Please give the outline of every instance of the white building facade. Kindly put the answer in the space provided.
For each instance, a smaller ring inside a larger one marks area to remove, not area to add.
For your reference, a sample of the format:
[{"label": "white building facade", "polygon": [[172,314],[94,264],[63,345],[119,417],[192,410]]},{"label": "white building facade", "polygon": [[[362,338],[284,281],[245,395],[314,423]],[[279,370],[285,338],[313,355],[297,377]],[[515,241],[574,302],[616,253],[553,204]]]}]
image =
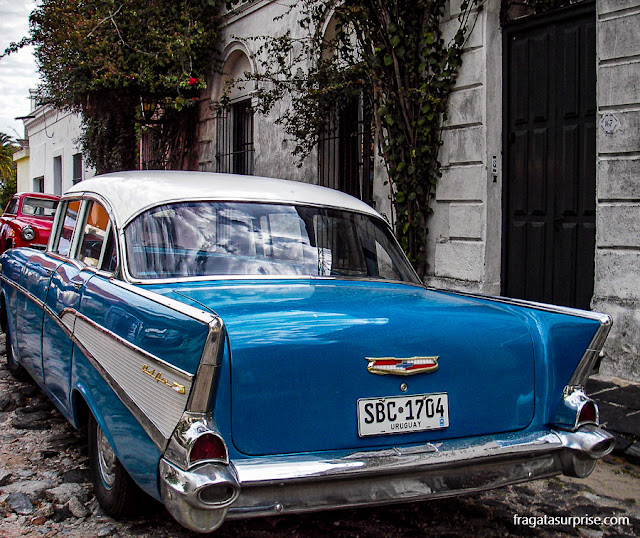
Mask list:
[{"label": "white building facade", "polygon": [[[545,14],[520,18],[521,13],[501,12],[502,0],[486,0],[468,41],[443,132],[442,162],[444,174],[437,186],[434,213],[429,224],[427,284],[602,310],[615,318],[601,372],[640,381],[640,95],[640,0],[583,0]],[[362,198],[384,214],[391,214],[384,169],[366,129],[367,119],[355,107],[345,123],[365,126],[351,132],[351,142],[343,142],[339,125],[335,137],[321,142],[299,168],[291,154],[292,144],[274,121],[289,104],[281,101],[269,116],[253,114],[255,104],[251,85],[231,90],[231,107],[221,114],[216,107],[226,80],[261,70],[254,37],[299,31],[295,12],[273,0],[255,0],[244,3],[227,14],[223,28],[223,74],[212,79],[202,100],[199,130],[199,169],[209,171],[224,171],[279,177],[333,186]],[[442,27],[445,37],[455,33],[461,0],[450,0]]]},{"label": "white building facade", "polygon": [[61,195],[74,184],[95,175],[93,168],[87,167],[81,149],[81,145],[78,139],[81,134],[81,118],[76,114],[45,105],[35,107],[29,116],[24,119],[26,145],[13,158],[18,161],[17,191],[22,192],[43,192]]}]

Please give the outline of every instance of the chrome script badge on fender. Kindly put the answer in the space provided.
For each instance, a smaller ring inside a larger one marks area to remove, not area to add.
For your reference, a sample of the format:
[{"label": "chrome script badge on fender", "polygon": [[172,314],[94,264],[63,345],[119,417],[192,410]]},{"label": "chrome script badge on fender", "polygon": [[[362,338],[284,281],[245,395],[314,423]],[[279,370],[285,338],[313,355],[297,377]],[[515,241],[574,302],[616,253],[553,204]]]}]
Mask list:
[{"label": "chrome script badge on fender", "polygon": [[368,362],[367,369],[370,373],[381,375],[398,375],[405,376],[423,373],[433,373],[439,369],[438,360],[439,356],[431,356],[429,357],[417,357],[405,358],[385,357],[379,358],[365,357]]}]

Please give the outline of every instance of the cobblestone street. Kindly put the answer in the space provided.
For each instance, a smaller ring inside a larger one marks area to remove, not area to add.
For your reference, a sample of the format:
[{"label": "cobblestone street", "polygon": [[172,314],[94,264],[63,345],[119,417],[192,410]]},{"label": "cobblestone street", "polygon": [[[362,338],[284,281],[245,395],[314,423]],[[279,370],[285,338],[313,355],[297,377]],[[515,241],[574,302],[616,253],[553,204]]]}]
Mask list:
[{"label": "cobblestone street", "polygon": [[[640,467],[629,460],[611,456],[599,463],[592,477],[583,481],[560,477],[506,488],[473,496],[389,507],[325,512],[314,514],[226,522],[215,534],[223,538],[234,536],[261,537],[317,537],[332,536],[357,537],[470,536],[635,536],[640,535]],[[35,384],[16,382],[6,369],[4,353],[0,358],[0,536],[69,536],[172,537],[195,536],[178,525],[158,503],[142,500],[129,520],[116,521],[103,514],[92,494],[87,467],[87,450],[83,435],[75,431],[54,408]],[[584,518],[574,528],[567,517]],[[1,335],[0,349],[4,349],[4,335]]]}]

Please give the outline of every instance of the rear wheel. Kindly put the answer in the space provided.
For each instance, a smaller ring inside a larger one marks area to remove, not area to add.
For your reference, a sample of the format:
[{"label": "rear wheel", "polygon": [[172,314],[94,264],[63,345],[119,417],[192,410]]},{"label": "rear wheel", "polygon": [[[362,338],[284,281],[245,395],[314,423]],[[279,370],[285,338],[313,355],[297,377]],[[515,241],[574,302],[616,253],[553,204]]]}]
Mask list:
[{"label": "rear wheel", "polygon": [[94,492],[103,510],[110,516],[117,517],[128,514],[135,502],[133,496],[139,497],[139,492],[135,484],[117,458],[109,442],[94,417],[90,414],[88,426],[88,443],[90,463]]}]

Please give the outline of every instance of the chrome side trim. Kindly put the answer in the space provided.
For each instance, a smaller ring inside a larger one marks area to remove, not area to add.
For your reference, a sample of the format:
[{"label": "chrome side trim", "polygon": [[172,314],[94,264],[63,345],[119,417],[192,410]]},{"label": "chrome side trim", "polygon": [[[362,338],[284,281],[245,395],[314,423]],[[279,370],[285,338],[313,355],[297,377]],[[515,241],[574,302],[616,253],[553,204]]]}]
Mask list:
[{"label": "chrome side trim", "polygon": [[597,425],[599,422],[599,411],[597,406],[593,400],[586,395],[582,388],[567,391],[566,386],[563,396],[563,398],[556,412],[552,423],[556,426],[560,428],[573,431],[583,424],[578,423],[581,410],[586,404],[590,403],[594,405],[596,415],[594,424]]},{"label": "chrome side trim", "polygon": [[68,315],[75,319],[75,326],[73,330],[73,340],[81,346],[87,356],[92,358],[92,364],[99,363],[101,371],[105,371],[118,386],[118,394],[125,393],[130,401],[134,403],[137,410],[146,416],[165,440],[169,438],[182,416],[192,384],[192,376],[123,339],[80,313],[66,310],[61,313],[62,321]]},{"label": "chrome side trim", "polygon": [[223,322],[217,315],[131,284],[111,278],[111,282],[120,287],[162,305],[172,309],[207,325],[208,333],[187,405],[187,411],[194,413],[206,413],[212,400],[216,377],[218,373],[219,358],[224,330]]},{"label": "chrome side trim", "polygon": [[162,305],[177,311],[185,315],[208,325],[218,317],[213,313],[194,307],[179,301],[175,300],[133,284],[112,278],[111,277],[110,282],[115,285],[135,294]]},{"label": "chrome side trim", "polygon": [[[143,428],[160,450],[164,450],[175,427],[181,419],[191,391],[192,375],[141,349],[71,308],[66,308],[58,314],[38,298],[23,287],[0,274],[0,279],[13,287],[39,306],[64,332],[82,352],[115,393],[140,423]],[[182,394],[159,382],[167,377],[163,376],[157,381],[142,369],[145,364],[159,373],[168,372],[185,388]],[[158,406],[158,402],[165,401],[172,400],[166,406]],[[132,384],[141,386],[140,390],[132,389]],[[87,327],[94,331],[94,336],[88,333]],[[160,391],[159,397],[152,395]]]},{"label": "chrome side trim", "polygon": [[61,319],[66,313],[74,314],[76,318],[80,319],[119,344],[127,348],[132,352],[139,355],[148,362],[152,362],[154,366],[163,370],[170,371],[172,375],[179,377],[186,381],[192,380],[193,375],[152,354],[123,338],[84,315],[71,308],[65,308],[60,314]]},{"label": "chrome side trim", "polygon": [[105,380],[118,397],[132,413],[159,449],[163,451],[167,444],[167,440],[156,426],[142,411],[134,401],[93,355],[78,338],[74,337],[73,333],[77,312],[72,309],[64,309],[59,317],[54,311],[35,296],[18,284],[8,279],[4,275],[0,275],[0,279],[7,283],[22,293],[28,298],[41,307],[46,314],[57,324],[74,343],[87,358],[92,365],[96,370]]},{"label": "chrome side trim", "polygon": [[5,275],[0,271],[0,280],[5,283],[11,286],[15,289],[23,294],[27,298],[33,302],[42,309],[46,305],[38,297],[34,295],[19,284],[11,280]]},{"label": "chrome side trim", "polygon": [[168,441],[163,435],[158,428],[142,411],[136,403],[100,363],[83,345],[82,343],[74,339],[74,342],[92,365],[122,402],[130,411],[153,442],[162,452],[165,448]]},{"label": "chrome side trim", "polygon": [[[211,414],[185,412],[177,427],[175,429],[165,453],[164,457],[169,461],[185,470],[190,469],[190,454],[194,444],[201,435],[206,434],[212,434],[217,436],[221,441],[225,448],[225,457],[221,460],[215,460],[220,463],[229,464],[229,459],[226,444],[216,429]],[[199,465],[204,462],[200,461],[194,465]]]},{"label": "chrome side trim", "polygon": [[[208,334],[194,383],[194,376],[176,367],[121,338],[92,320],[72,309],[66,308],[58,315],[38,298],[23,287],[0,273],[0,279],[15,288],[40,307],[65,333],[78,347],[136,418],[157,446],[164,451],[176,426],[181,423],[185,409],[195,413],[207,411],[211,398],[218,366],[218,357],[223,331],[222,322],[217,316],[155,293],[112,279],[117,285],[182,313],[208,325]],[[169,372],[179,380],[184,387],[184,395],[149,378],[149,373],[143,370],[145,363],[159,372]],[[162,395],[156,399],[136,390],[129,386],[137,378],[142,381],[150,381],[153,389],[161,388]],[[168,399],[175,400],[173,407],[159,407],[156,402]],[[181,455],[175,450],[173,460],[179,462],[186,461],[188,450]],[[86,331],[89,326],[98,336],[93,336]],[[212,421],[208,421],[213,431],[215,427]],[[166,410],[171,410],[170,417],[166,417]],[[124,363],[118,358],[125,356]],[[112,348],[113,343],[117,348],[116,352]],[[133,362],[135,371],[130,371]],[[100,336],[106,337],[106,342]]]}]

